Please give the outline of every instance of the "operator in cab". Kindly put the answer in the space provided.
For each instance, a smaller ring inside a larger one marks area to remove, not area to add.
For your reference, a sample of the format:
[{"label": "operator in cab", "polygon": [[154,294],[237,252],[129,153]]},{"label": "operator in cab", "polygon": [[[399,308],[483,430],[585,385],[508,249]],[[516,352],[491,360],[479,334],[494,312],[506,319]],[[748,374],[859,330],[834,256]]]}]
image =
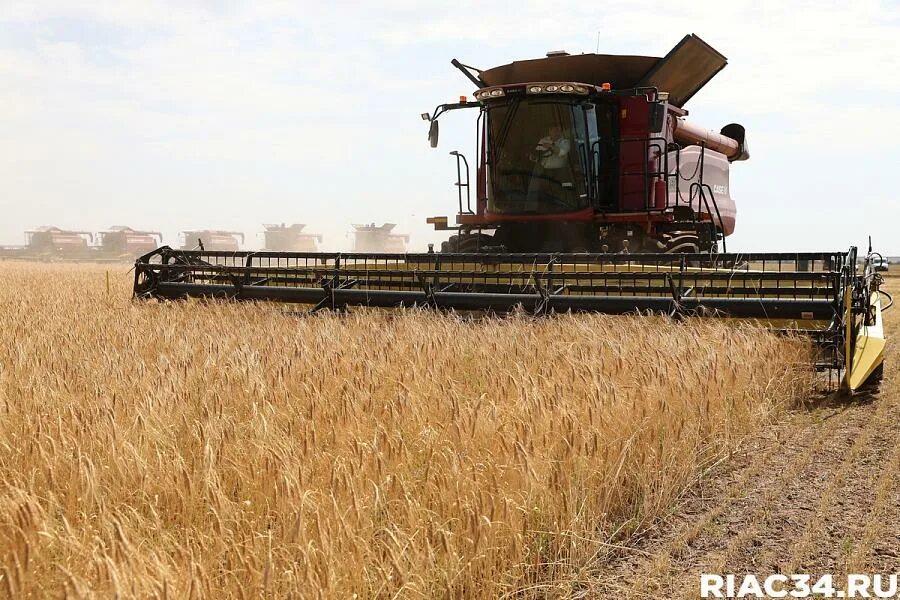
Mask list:
[{"label": "operator in cab", "polygon": [[530,158],[535,162],[535,166],[528,189],[525,208],[526,212],[537,211],[542,196],[548,194],[554,194],[554,190],[570,179],[568,155],[571,149],[571,141],[562,136],[562,128],[558,125],[551,125],[548,130],[548,134],[540,139]]}]

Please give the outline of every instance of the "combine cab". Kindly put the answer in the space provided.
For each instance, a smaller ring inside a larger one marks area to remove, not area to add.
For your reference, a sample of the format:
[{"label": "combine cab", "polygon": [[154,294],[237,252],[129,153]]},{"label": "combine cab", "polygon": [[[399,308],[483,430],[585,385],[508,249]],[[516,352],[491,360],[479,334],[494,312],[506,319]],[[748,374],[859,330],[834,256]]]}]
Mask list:
[{"label": "combine cab", "polygon": [[318,246],[322,241],[322,235],[303,232],[306,225],[302,224],[296,224],[288,225],[264,224],[265,251],[299,252],[314,252],[318,250]]},{"label": "combine cab", "polygon": [[762,321],[774,329],[808,335],[818,346],[817,368],[851,391],[880,376],[885,342],[881,319],[880,256],[871,252],[859,258],[854,247],[847,252],[727,254],[726,238],[735,228],[736,211],[727,177],[732,162],[749,158],[743,126],[731,124],[714,133],[687,122],[684,103],[725,65],[725,58],[695,36],[688,36],[664,58],[600,55],[555,55],[481,71],[452,61],[478,88],[475,101],[446,104],[426,115],[432,147],[438,143],[438,116],[449,110],[466,109],[478,111],[475,203],[471,200],[468,159],[455,150],[459,210],[453,226],[445,216],[428,219],[437,229],[455,231],[439,253],[352,253],[179,251],[164,247],[137,260],[133,294],[140,299],[200,297],[291,302],[336,310],[358,305],[379,307],[422,306],[448,310],[502,312],[520,309],[539,314],[574,312],[666,314],[678,319],[715,318]]},{"label": "combine cab", "polygon": [[100,251],[105,257],[129,257],[134,258],[155,250],[162,242],[162,236],[160,232],[146,231],[138,231],[126,226],[113,226],[109,230],[99,233]]},{"label": "combine cab", "polygon": [[686,120],[685,102],[726,65],[726,58],[697,37],[690,34],[664,58],[554,52],[541,59],[519,61],[483,71],[452,61],[477,87],[474,104],[463,97],[459,103],[439,105],[434,112],[421,115],[430,122],[429,138],[433,147],[438,145],[438,117],[452,110],[477,110],[478,137],[475,141],[475,198],[473,203],[469,161],[461,152],[453,151],[457,169],[458,210],[453,227],[446,216],[428,219],[437,229],[456,231],[441,250],[463,252],[713,252],[726,247],[725,240],[735,229],[736,205],[729,192],[730,163],[750,158],[744,128],[736,123],[723,126],[720,132],[709,131]]},{"label": "combine cab", "polygon": [[372,223],[368,225],[354,225],[354,238],[353,251],[359,253],[403,253],[407,251],[407,245],[409,241],[409,235],[392,233],[396,225],[392,223],[388,223],[378,226]]},{"label": "combine cab", "polygon": [[244,234],[240,232],[217,230],[187,230],[182,232],[183,241],[182,250],[191,250],[198,249],[203,250],[226,251],[236,252],[240,250],[240,246],[244,241]]}]

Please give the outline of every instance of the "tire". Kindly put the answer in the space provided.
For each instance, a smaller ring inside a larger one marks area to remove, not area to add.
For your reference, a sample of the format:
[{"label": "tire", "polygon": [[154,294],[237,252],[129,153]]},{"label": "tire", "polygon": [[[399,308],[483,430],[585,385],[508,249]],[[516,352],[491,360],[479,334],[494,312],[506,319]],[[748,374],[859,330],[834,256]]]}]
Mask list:
[{"label": "tire", "polygon": [[493,238],[485,234],[460,234],[451,236],[447,241],[441,243],[441,253],[472,253],[483,252],[483,247],[491,244]]}]

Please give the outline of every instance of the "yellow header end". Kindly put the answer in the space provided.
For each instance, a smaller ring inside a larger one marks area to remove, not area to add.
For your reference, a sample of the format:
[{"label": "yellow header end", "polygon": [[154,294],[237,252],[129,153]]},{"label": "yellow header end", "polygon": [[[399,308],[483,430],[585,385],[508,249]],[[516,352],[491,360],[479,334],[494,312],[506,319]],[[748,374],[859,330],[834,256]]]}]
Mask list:
[{"label": "yellow header end", "polygon": [[847,382],[849,389],[853,391],[859,389],[883,362],[884,358],[885,340],[883,325],[880,294],[876,291],[871,294],[870,305],[874,307],[875,313],[875,319],[872,325],[862,325],[856,337]]}]

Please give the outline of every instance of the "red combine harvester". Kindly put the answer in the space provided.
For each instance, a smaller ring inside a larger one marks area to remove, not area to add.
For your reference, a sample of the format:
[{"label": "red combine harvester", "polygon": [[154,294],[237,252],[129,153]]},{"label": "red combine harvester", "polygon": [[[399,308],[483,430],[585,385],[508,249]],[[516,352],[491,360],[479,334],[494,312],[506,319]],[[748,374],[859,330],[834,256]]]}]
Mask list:
[{"label": "red combine harvester", "polygon": [[30,254],[60,257],[82,258],[88,256],[90,251],[89,243],[93,242],[93,233],[85,231],[64,230],[53,226],[44,226],[30,231],[26,231],[26,247]]},{"label": "red combine harvester", "polygon": [[135,230],[126,226],[112,226],[109,230],[99,233],[100,253],[107,257],[124,257],[133,258],[154,251],[162,242],[162,236],[161,232]]},{"label": "red combine harvester", "polygon": [[395,253],[403,253],[407,251],[407,246],[410,239],[409,235],[392,233],[397,224],[387,223],[380,225],[372,223],[367,225],[360,225],[354,224],[354,241],[353,252],[362,253],[378,252]]},{"label": "red combine harvester", "polygon": [[93,241],[93,233],[85,231],[66,230],[53,226],[43,226],[25,232],[26,242],[24,246],[6,246],[0,249],[0,258],[6,259],[47,261],[74,260],[89,260],[96,249],[89,244]]},{"label": "red combine harvester", "polygon": [[442,310],[501,312],[524,310],[540,315],[558,312],[662,314],[678,318],[726,318],[767,322],[773,329],[808,335],[818,346],[814,367],[829,374],[828,381],[853,391],[882,377],[885,342],[882,318],[881,257],[870,248],[863,257],[856,249],[807,253],[725,252],[726,237],[734,231],[736,212],[729,185],[730,163],[749,158],[743,126],[727,124],[717,133],[687,122],[684,104],[726,64],[725,58],[695,35],[688,35],[665,58],[588,54],[573,56],[559,52],[482,71],[451,61],[477,88],[474,101],[440,105],[426,118],[432,147],[438,144],[438,117],[453,109],[477,110],[475,201],[471,199],[468,160],[456,150],[458,210],[453,227],[446,216],[428,219],[438,229],[456,231],[439,252],[415,253],[368,252],[326,253],[180,251],[164,247],[135,261],[135,298],[210,297],[308,304],[314,310],[345,310],[350,306],[391,307],[421,306]]},{"label": "red combine harvester", "polygon": [[204,250],[227,251],[240,251],[240,246],[244,241],[244,234],[241,232],[217,230],[187,230],[182,232],[182,236],[184,241],[181,247],[182,250],[192,250],[197,249]]},{"label": "red combine harvester", "polygon": [[264,224],[265,251],[298,252],[315,252],[323,239],[322,235],[303,232],[306,225],[302,224],[287,225],[283,224]]},{"label": "red combine harvester", "polygon": [[438,142],[438,117],[449,110],[474,109],[478,111],[477,163],[474,207],[471,201],[468,160],[456,150],[459,204],[455,228],[443,216],[427,219],[437,230],[458,230],[441,250],[460,252],[715,252],[735,228],[736,208],[729,192],[729,163],[749,158],[744,128],[737,124],[726,125],[717,133],[687,122],[684,104],[726,65],[726,58],[695,35],[687,35],[665,58],[555,52],[542,59],[518,61],[483,71],[452,61],[477,87],[474,103],[466,101],[438,106],[434,113],[421,115],[431,123],[429,138],[433,147]]}]

